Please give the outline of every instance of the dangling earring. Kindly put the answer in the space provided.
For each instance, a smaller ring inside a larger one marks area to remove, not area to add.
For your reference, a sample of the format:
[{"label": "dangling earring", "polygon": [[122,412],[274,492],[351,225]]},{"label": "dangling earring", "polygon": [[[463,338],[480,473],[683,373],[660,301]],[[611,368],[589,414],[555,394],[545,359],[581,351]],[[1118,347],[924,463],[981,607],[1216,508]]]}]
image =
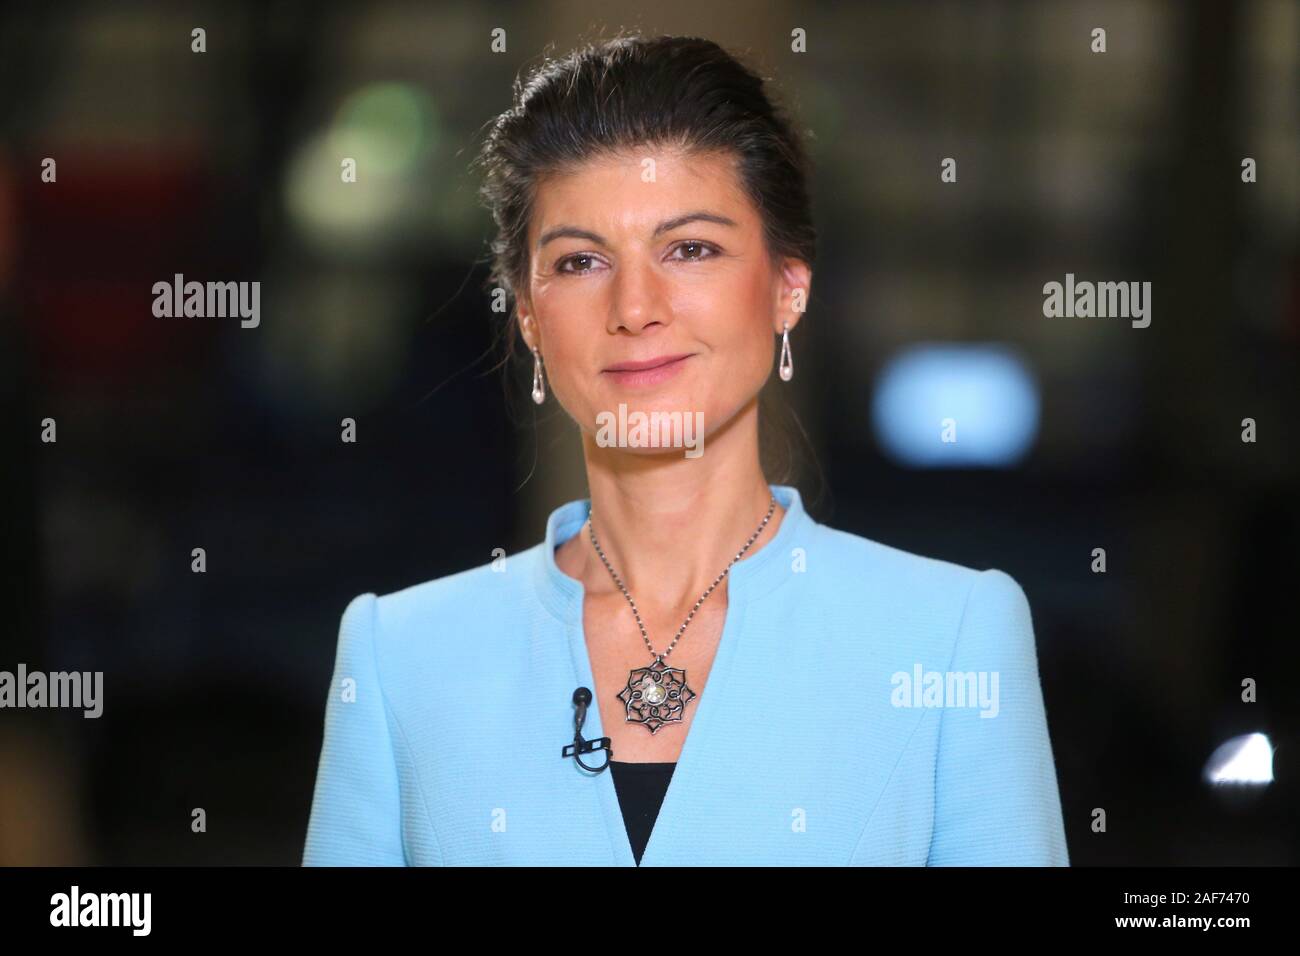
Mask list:
[{"label": "dangling earring", "polygon": [[788,322],[783,322],[783,326],[782,349],[780,358],[779,373],[781,379],[788,382],[792,379],[793,373],[793,365],[789,342],[789,329]]},{"label": "dangling earring", "polygon": [[533,379],[532,397],[535,403],[540,405],[545,401],[546,393],[541,360],[539,350],[535,347],[531,347],[535,360]]}]

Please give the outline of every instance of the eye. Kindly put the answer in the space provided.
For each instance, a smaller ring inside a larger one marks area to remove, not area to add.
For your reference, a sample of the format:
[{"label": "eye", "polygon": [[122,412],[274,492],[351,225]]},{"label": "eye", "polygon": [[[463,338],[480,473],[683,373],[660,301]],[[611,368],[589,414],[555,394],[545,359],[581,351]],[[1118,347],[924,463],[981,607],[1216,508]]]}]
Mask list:
[{"label": "eye", "polygon": [[566,268],[567,263],[575,263],[580,261],[584,261],[589,264],[595,261],[595,257],[591,254],[585,253],[580,253],[564,257],[557,263],[556,270],[561,273],[568,274],[580,274],[591,271],[590,265],[586,268]]},{"label": "eye", "polygon": [[688,255],[677,261],[696,261],[713,257],[718,254],[718,249],[710,244],[695,240],[689,240],[681,243],[675,247],[674,252],[690,248],[698,249],[698,253],[693,255]]}]

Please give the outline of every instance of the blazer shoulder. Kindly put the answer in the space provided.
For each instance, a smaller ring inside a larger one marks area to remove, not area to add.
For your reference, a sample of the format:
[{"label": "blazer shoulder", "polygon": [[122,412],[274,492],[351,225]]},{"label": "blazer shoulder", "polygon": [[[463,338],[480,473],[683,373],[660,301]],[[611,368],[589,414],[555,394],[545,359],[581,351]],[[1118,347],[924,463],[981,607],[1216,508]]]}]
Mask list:
[{"label": "blazer shoulder", "polygon": [[850,532],[818,524],[819,535],[831,550],[836,562],[858,574],[869,574],[875,578],[911,587],[924,587],[931,595],[937,590],[952,590],[966,594],[982,574],[1005,575],[996,569],[982,570],[947,560],[910,551]]},{"label": "blazer shoulder", "polygon": [[540,545],[523,551],[379,595],[374,595],[376,638],[391,646],[410,634],[428,634],[431,626],[468,625],[517,612],[526,603],[533,572],[532,564]]},{"label": "blazer shoulder", "polygon": [[815,550],[822,541],[830,559],[826,563],[845,576],[845,586],[851,585],[856,593],[895,603],[924,605],[931,610],[941,607],[961,622],[971,610],[990,610],[1023,618],[1029,615],[1028,599],[1018,579],[996,567],[981,569],[910,551],[859,535],[818,524],[818,532],[809,545]]}]

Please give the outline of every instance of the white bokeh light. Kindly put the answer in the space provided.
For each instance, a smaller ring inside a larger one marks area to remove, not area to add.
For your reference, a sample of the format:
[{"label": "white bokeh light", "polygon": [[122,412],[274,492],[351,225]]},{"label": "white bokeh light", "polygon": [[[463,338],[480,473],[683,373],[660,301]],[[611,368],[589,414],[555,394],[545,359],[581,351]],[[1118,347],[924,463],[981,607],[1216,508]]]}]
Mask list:
[{"label": "white bokeh light", "polygon": [[1205,766],[1205,781],[1216,784],[1233,783],[1256,785],[1266,785],[1273,781],[1273,748],[1267,736],[1261,733],[1253,733],[1231,738],[1216,749]]}]

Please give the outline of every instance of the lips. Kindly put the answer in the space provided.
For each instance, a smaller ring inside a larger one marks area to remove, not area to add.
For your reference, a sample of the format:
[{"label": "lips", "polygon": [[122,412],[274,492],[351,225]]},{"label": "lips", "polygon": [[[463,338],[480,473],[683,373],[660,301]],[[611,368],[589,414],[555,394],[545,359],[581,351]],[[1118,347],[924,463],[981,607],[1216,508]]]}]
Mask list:
[{"label": "lips", "polygon": [[619,363],[604,370],[603,375],[622,389],[642,389],[654,387],[666,382],[678,375],[694,353],[666,355],[644,361]]},{"label": "lips", "polygon": [[687,357],[691,353],[678,353],[680,354],[665,355],[643,361],[632,361],[619,363],[606,368],[605,372],[629,372],[644,371],[663,366]]}]

